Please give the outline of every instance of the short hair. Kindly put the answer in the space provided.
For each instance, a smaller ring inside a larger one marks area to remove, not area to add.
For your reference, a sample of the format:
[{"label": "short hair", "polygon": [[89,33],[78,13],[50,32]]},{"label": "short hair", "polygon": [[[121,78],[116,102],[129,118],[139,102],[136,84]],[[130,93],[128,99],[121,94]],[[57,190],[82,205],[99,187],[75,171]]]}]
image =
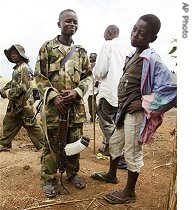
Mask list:
[{"label": "short hair", "polygon": [[60,22],[64,13],[68,12],[72,12],[76,14],[76,12],[74,10],[70,9],[66,9],[62,11],[59,16],[59,22]]},{"label": "short hair", "polygon": [[90,53],[90,57],[91,55],[97,57],[97,53]]},{"label": "short hair", "polygon": [[147,14],[142,16],[138,19],[141,19],[148,23],[150,26],[152,30],[153,35],[157,35],[161,27],[161,23],[159,18],[156,16],[152,14]]},{"label": "short hair", "polygon": [[119,28],[115,25],[109,25],[107,28],[107,30],[111,33],[116,37],[119,36]]}]

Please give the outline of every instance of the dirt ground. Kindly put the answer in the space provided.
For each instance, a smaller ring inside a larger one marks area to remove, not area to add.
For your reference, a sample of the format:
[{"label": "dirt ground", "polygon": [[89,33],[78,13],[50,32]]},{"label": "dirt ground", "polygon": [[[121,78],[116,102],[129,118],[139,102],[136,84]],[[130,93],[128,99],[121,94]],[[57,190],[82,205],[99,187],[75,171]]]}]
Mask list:
[{"label": "dirt ground", "polygon": [[[66,181],[66,174],[63,175],[64,184],[71,194],[67,195],[59,195],[54,199],[46,199],[40,184],[40,161],[41,151],[36,152],[26,132],[23,128],[13,141],[13,149],[9,152],[0,152],[0,210],[40,209],[51,210],[98,210],[111,210],[116,209],[127,210],[166,210],[167,201],[172,174],[173,160],[173,148],[174,138],[172,133],[176,127],[176,115],[177,110],[173,108],[165,114],[163,123],[157,131],[155,135],[155,140],[153,144],[143,146],[145,164],[139,177],[136,188],[137,199],[136,203],[125,205],[126,204],[118,205],[107,204],[102,198],[106,193],[121,189],[126,185],[127,171],[118,169],[119,184],[115,184],[102,183],[96,180],[91,180],[90,175],[96,171],[108,171],[109,159],[97,159],[98,148],[101,146],[102,134],[97,121],[94,129],[93,124],[87,123],[84,124],[84,135],[89,136],[91,140],[89,147],[82,152],[80,161],[81,167],[80,176],[84,177],[87,183],[87,187],[83,190],[76,190],[71,184]],[[0,99],[0,121],[2,122],[6,107],[8,101]],[[1,122],[0,137],[2,134],[2,124]]]}]

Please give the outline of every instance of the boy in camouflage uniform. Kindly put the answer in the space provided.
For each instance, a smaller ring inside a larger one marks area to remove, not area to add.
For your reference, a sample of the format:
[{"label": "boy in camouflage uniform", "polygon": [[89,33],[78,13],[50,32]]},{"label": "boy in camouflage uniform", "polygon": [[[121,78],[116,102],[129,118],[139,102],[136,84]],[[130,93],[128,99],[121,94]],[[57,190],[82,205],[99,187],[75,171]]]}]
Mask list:
[{"label": "boy in camouflage uniform", "polygon": [[8,98],[9,101],[6,114],[3,120],[3,135],[0,140],[0,152],[8,150],[11,148],[11,143],[14,138],[20,130],[22,126],[26,129],[30,138],[34,145],[37,150],[41,149],[44,141],[44,137],[42,129],[35,118],[32,122],[32,119],[35,113],[34,112],[34,101],[32,93],[31,77],[30,68],[32,68],[28,65],[29,59],[25,55],[25,49],[20,45],[16,44],[12,46],[7,50],[4,50],[4,52],[9,61],[16,64],[13,68],[12,80],[5,85],[5,87],[0,90],[1,98]]},{"label": "boy in camouflage uniform", "polygon": [[[43,127],[46,134],[47,132],[45,147],[42,156],[41,179],[43,183],[44,192],[47,197],[52,198],[57,195],[56,187],[58,182],[56,177],[58,166],[57,162],[58,146],[58,122],[59,114],[66,113],[67,109],[66,104],[70,104],[69,125],[67,135],[67,144],[75,142],[82,136],[83,130],[83,123],[86,122],[86,116],[84,104],[82,98],[86,93],[91,82],[92,78],[92,72],[86,50],[81,45],[76,45],[76,49],[68,60],[66,61],[64,66],[61,66],[61,62],[74,45],[72,38],[72,35],[76,33],[78,26],[78,19],[76,13],[72,10],[68,9],[60,12],[58,26],[61,30],[61,35],[59,35],[52,40],[46,41],[40,48],[35,70],[35,79],[41,96],[44,100],[43,108],[41,113],[43,122]],[[86,187],[84,180],[77,175],[79,168],[79,163],[80,153],[71,156],[67,156],[67,159],[70,164],[74,166],[75,170],[70,169],[66,169],[66,173],[69,181],[78,189],[82,189]]]}]

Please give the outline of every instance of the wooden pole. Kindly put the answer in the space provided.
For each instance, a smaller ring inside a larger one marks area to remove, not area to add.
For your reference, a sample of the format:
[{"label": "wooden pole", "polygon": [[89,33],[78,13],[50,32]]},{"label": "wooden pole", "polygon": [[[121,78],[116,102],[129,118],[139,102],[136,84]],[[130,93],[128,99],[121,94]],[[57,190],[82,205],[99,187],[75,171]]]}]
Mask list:
[{"label": "wooden pole", "polygon": [[95,142],[95,106],[94,91],[94,82],[95,84],[94,79],[93,77],[92,88],[92,109],[93,123],[93,136],[94,150],[94,155],[96,152],[96,150],[95,145],[96,147]]}]

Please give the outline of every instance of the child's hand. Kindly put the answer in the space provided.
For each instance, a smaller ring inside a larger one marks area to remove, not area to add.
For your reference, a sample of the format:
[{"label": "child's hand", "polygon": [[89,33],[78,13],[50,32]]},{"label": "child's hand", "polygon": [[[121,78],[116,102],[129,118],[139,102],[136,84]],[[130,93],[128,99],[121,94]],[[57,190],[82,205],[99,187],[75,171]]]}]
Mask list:
[{"label": "child's hand", "polygon": [[142,101],[140,100],[136,100],[132,102],[131,102],[127,109],[127,112],[131,114],[137,111],[139,111],[143,110],[142,103]]},{"label": "child's hand", "polygon": [[0,92],[0,94],[3,99],[6,98],[7,98],[6,92],[5,91],[1,91],[3,92]]},{"label": "child's hand", "polygon": [[74,90],[67,90],[65,91],[61,94],[63,98],[63,102],[66,104],[68,104],[72,103],[77,99],[78,95],[76,91]]},{"label": "child's hand", "polygon": [[57,96],[53,99],[53,103],[55,107],[56,107],[59,112],[60,113],[64,114],[67,113],[68,108],[66,106],[63,102],[63,97],[60,95]]}]

